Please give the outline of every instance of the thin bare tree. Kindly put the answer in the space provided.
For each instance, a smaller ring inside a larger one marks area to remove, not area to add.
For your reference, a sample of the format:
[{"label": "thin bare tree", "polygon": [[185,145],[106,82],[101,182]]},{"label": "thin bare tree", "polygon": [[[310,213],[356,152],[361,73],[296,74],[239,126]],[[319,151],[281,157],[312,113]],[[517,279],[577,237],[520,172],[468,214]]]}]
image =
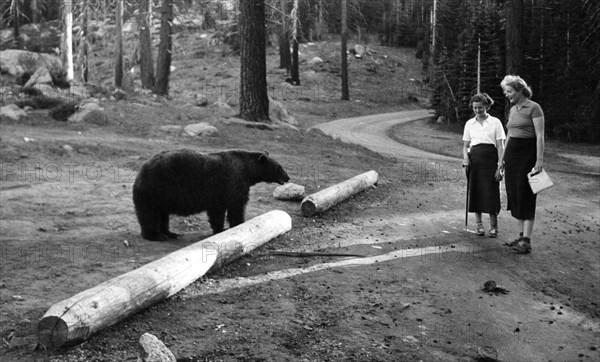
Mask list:
[{"label": "thin bare tree", "polygon": [[73,49],[73,36],[72,38],[73,23],[72,0],[64,0],[63,4],[64,20],[65,27],[64,38],[64,45],[66,61],[66,80],[70,82],[74,79]]},{"label": "thin bare tree", "polygon": [[280,62],[279,69],[287,69],[288,74],[291,67],[291,59],[289,37],[288,21],[287,6],[287,0],[280,0],[281,14],[281,29],[279,37],[279,48]]},{"label": "thin bare tree", "polygon": [[298,0],[293,0],[293,8],[291,13],[292,23],[292,57],[291,78],[292,84],[296,85],[300,85],[299,70],[299,56],[298,29],[299,19],[298,15],[298,11],[299,7]]},{"label": "thin bare tree", "polygon": [[117,40],[116,45],[115,77],[115,86],[121,88],[123,83],[123,33],[122,29],[123,25],[123,0],[117,0],[116,7],[116,36]]}]

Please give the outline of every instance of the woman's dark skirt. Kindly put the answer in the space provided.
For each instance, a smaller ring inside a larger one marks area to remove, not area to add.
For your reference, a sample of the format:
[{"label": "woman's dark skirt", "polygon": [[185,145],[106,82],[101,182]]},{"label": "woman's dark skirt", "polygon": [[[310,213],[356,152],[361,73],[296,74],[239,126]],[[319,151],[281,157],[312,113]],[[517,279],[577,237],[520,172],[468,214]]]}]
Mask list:
[{"label": "woman's dark skirt", "polygon": [[499,183],[495,179],[495,174],[497,169],[498,157],[496,146],[489,144],[479,144],[472,147],[469,153],[470,163],[469,186],[469,200],[468,211],[472,212],[494,214],[498,214],[501,208],[500,201]]},{"label": "woman's dark skirt", "polygon": [[527,174],[530,173],[536,162],[537,154],[535,138],[510,138],[506,147],[504,160],[505,162],[505,180],[507,195],[507,210],[510,210],[513,217],[520,220],[528,220],[535,218],[536,196],[532,191],[528,182]]}]

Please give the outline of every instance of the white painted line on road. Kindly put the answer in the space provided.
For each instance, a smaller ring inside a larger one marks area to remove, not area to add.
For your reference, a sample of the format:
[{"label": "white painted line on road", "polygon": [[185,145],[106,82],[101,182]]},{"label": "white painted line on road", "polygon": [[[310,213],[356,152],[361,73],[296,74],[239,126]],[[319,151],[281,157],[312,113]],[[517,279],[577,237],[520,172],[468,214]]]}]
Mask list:
[{"label": "white painted line on road", "polygon": [[414,257],[420,257],[431,254],[441,254],[449,252],[469,253],[481,250],[483,248],[467,243],[458,243],[447,245],[434,245],[422,248],[403,249],[380,255],[362,258],[348,258],[339,261],[313,265],[306,268],[295,268],[276,271],[261,275],[243,278],[234,278],[218,280],[218,285],[200,285],[199,289],[193,290],[189,288],[180,293],[182,298],[191,298],[199,296],[220,293],[230,289],[250,286],[300,275],[324,270],[337,267],[344,267],[361,266],[398,259]]}]

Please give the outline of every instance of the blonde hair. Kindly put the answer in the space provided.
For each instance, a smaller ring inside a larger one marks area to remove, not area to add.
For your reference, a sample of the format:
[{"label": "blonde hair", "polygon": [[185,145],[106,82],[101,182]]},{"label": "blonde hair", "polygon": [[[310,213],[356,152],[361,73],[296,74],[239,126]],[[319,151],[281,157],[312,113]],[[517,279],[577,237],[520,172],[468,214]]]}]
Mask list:
[{"label": "blonde hair", "polygon": [[522,78],[516,75],[506,75],[500,84],[504,91],[508,85],[509,86],[517,91],[522,93],[526,98],[532,98],[532,90]]}]

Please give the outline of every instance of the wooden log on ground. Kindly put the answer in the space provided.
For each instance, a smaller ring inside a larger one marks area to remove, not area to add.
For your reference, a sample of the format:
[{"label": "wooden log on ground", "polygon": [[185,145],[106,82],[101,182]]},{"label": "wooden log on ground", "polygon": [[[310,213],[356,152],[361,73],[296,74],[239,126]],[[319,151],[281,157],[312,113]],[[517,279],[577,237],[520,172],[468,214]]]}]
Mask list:
[{"label": "wooden log on ground", "polygon": [[171,253],[164,257],[132,271],[114,278],[51,306],[38,324],[38,341],[46,347],[53,348],[78,344],[87,339],[94,333],[175,294],[211,270],[231,261],[291,229],[291,217],[283,211],[275,210],[261,215],[235,227]]},{"label": "wooden log on ground", "polygon": [[311,216],[317,213],[321,213],[351,196],[363,190],[376,184],[378,179],[378,173],[372,170],[364,173],[308,196],[302,201],[301,205],[302,211],[304,216]]}]

